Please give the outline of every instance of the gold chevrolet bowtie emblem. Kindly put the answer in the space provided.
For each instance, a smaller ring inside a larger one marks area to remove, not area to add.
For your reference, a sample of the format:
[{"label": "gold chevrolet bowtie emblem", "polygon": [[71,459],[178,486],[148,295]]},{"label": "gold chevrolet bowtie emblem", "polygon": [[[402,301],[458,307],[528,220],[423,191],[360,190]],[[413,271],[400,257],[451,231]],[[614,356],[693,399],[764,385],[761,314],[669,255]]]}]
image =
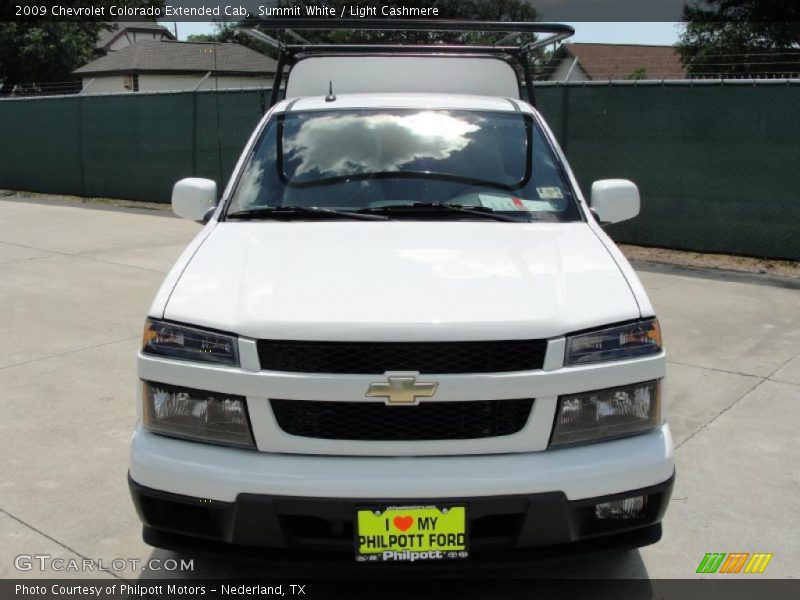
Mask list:
[{"label": "gold chevrolet bowtie emblem", "polygon": [[417,398],[423,397],[428,398],[434,395],[439,383],[429,383],[417,382],[415,377],[411,376],[389,376],[387,382],[379,382],[371,383],[365,397],[382,397],[387,399],[387,404],[415,404]]}]

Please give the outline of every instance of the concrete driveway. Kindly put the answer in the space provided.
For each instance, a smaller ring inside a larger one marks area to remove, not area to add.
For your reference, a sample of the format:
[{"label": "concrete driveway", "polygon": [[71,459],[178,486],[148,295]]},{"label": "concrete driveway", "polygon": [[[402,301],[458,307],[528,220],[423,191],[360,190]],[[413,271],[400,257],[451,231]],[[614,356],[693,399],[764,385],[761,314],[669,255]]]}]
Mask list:
[{"label": "concrete driveway", "polygon": [[[0,457],[0,578],[79,576],[86,574],[16,570],[13,559],[21,554],[102,561],[107,567],[113,559],[175,558],[144,545],[126,486],[127,451],[134,420],[135,358],[145,313],[167,269],[199,227],[155,211],[87,208],[60,201],[32,201],[12,197],[0,200],[0,304],[3,320],[0,349]],[[585,577],[690,578],[706,552],[770,552],[775,554],[763,577],[800,577],[800,538],[796,527],[800,484],[800,285],[765,285],[757,276],[725,277],[643,266],[640,273],[660,316],[669,353],[668,382],[669,413],[677,449],[677,480],[661,543],[641,550],[584,559],[554,560],[509,573],[522,576]],[[195,557],[192,577],[217,576],[285,577],[298,571],[260,563]],[[171,576],[135,567],[97,576]]]}]

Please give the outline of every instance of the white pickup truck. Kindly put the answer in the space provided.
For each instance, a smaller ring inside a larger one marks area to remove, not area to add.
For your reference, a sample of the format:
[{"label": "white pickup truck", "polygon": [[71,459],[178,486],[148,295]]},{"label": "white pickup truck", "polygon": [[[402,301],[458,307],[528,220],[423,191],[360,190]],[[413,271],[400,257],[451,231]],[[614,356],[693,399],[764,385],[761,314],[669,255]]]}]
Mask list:
[{"label": "white pickup truck", "polygon": [[177,215],[206,223],[169,272],[149,311],[139,360],[138,418],[130,455],[129,484],[148,544],[169,548],[246,548],[306,559],[338,557],[363,564],[483,559],[645,545],[658,540],[674,477],[673,449],[664,401],[665,356],[655,312],[638,278],[600,224],[635,217],[640,207],[636,185],[618,178],[594,182],[588,204],[550,129],[532,105],[520,98],[518,76],[496,47],[407,52],[385,47],[314,51],[313,45],[280,45],[291,66],[284,100],[274,104],[254,131],[220,199],[214,181],[191,178],[176,183],[172,202]]}]

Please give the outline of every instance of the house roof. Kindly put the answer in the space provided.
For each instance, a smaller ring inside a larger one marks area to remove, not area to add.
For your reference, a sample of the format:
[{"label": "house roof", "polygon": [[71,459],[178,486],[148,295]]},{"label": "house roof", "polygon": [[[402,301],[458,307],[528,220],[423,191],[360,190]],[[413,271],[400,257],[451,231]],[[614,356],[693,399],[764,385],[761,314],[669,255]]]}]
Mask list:
[{"label": "house roof", "polygon": [[678,54],[673,46],[662,46],[627,44],[571,43],[565,43],[560,47],[557,58],[578,58],[578,65],[591,80],[621,80],[626,79],[639,69],[644,69],[646,79],[682,79],[686,77],[686,72]]},{"label": "house roof", "polygon": [[95,50],[104,51],[115,40],[126,32],[160,33],[171,39],[175,39],[173,34],[169,29],[155,22],[154,21],[119,21],[104,23],[105,27],[100,30],[95,46]]},{"label": "house roof", "polygon": [[108,54],[73,71],[75,75],[154,72],[167,73],[204,73],[273,74],[276,69],[276,63],[273,59],[239,44],[232,43],[160,41],[149,41],[138,43]]}]

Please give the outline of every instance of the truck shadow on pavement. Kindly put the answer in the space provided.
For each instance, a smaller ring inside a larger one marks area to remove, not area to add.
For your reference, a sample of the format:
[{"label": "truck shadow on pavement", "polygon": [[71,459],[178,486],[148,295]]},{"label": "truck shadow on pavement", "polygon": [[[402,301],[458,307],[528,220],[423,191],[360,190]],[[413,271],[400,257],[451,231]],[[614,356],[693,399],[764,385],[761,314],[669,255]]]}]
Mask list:
[{"label": "truck shadow on pavement", "polygon": [[[192,561],[192,571],[172,572],[144,570],[139,579],[217,579],[240,580],[271,580],[276,583],[292,581],[302,583],[315,580],[340,580],[401,579],[450,580],[449,587],[456,580],[503,580],[536,579],[573,580],[637,579],[649,590],[649,574],[638,550],[588,555],[530,562],[471,565],[465,569],[463,565],[444,566],[434,565],[404,565],[377,567],[352,564],[321,565],[304,562],[284,562],[237,556],[233,557],[180,553],[155,549],[146,564],[155,559],[162,564],[168,559]],[[466,585],[459,598],[485,597],[485,591]],[[603,597],[602,590],[594,588],[594,597]],[[529,588],[524,596],[530,598]]]}]

